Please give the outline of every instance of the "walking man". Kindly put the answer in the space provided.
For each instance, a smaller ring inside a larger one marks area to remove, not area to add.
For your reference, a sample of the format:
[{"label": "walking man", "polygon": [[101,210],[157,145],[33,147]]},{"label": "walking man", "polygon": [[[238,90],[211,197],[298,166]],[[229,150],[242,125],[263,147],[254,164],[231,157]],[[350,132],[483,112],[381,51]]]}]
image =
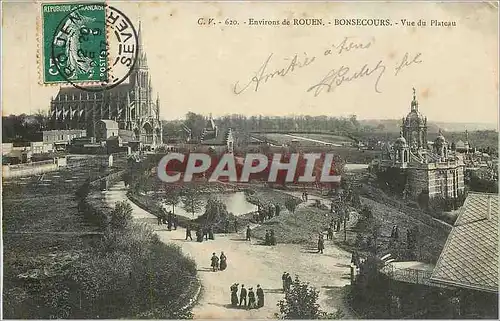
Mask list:
[{"label": "walking man", "polygon": [[318,253],[319,253],[323,254],[324,246],[324,242],[323,235],[320,234],[318,240]]},{"label": "walking man", "polygon": [[256,296],[257,294],[257,308],[260,308],[264,306],[264,294],[263,289],[259,286],[261,285],[257,285]]},{"label": "walking man", "polygon": [[236,233],[238,233],[238,223],[236,218],[234,221],[234,228]]},{"label": "walking man", "polygon": [[188,224],[186,228],[186,236],[185,240],[188,240],[188,238],[192,241],[191,231],[192,229],[190,224]]},{"label": "walking man", "polygon": [[248,305],[247,304],[247,291],[244,286],[244,284],[242,284],[240,292],[240,299],[239,306],[241,307],[244,301],[244,306]]},{"label": "walking man", "polygon": [[216,254],[215,252],[214,252],[211,259],[211,265],[214,273],[215,272],[218,270],[219,264],[219,258]]},{"label": "walking man", "polygon": [[251,230],[249,225],[247,226],[246,235],[246,241],[251,241]]}]

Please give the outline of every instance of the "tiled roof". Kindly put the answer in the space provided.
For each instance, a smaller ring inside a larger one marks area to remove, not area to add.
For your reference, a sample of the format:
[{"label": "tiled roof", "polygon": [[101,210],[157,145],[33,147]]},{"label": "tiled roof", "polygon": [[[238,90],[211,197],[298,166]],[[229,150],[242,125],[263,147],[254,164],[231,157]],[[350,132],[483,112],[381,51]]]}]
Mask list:
[{"label": "tiled roof", "polygon": [[498,222],[499,210],[497,194],[475,193],[469,193],[455,224],[449,236],[431,277],[431,281],[448,285],[490,292],[498,292]]}]

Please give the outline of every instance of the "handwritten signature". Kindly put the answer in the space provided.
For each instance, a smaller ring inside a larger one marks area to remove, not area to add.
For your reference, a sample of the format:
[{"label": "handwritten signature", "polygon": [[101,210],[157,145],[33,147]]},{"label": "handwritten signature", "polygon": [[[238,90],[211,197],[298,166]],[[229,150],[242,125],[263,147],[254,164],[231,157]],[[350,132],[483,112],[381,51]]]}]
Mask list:
[{"label": "handwritten signature", "polygon": [[[248,89],[252,87],[256,93],[261,86],[277,76],[284,77],[296,71],[297,69],[306,67],[312,64],[319,59],[315,56],[309,56],[305,52],[303,57],[295,54],[288,64],[282,68],[276,69],[272,72],[268,72],[267,69],[273,56],[272,52],[264,62],[250,79],[244,86],[240,86],[240,82],[238,81],[234,84],[233,89],[234,94],[238,95],[246,91]],[[323,56],[327,56],[335,54],[340,55],[347,52],[366,49],[370,48],[375,41],[373,37],[368,40],[359,40],[355,37],[345,37],[342,41],[337,44],[333,44],[323,52]]]},{"label": "handwritten signature", "polygon": [[359,70],[353,72],[351,67],[346,66],[342,66],[339,68],[330,70],[324,78],[317,84],[309,88],[306,92],[310,92],[314,90],[314,96],[316,97],[326,88],[326,92],[331,92],[344,83],[353,81],[364,77],[368,77],[374,74],[379,75],[376,79],[374,87],[376,92],[380,92],[379,88],[378,88],[380,80],[386,69],[386,67],[380,59],[375,66],[370,68],[369,64],[363,65]]},{"label": "handwritten signature", "polygon": [[[322,80],[317,84],[310,87],[307,91],[308,92],[314,91],[314,96],[316,97],[326,89],[326,93],[333,92],[338,87],[345,83],[372,76],[372,75],[376,76],[374,84],[374,89],[376,93],[381,93],[379,86],[383,75],[385,74],[387,68],[382,59],[375,64],[365,64],[360,68],[353,68],[343,65],[339,68],[330,70]],[[409,52],[406,52],[401,61],[396,66],[394,75],[397,76],[403,70],[413,65],[422,63],[421,57],[422,53],[417,53],[410,58]]]}]

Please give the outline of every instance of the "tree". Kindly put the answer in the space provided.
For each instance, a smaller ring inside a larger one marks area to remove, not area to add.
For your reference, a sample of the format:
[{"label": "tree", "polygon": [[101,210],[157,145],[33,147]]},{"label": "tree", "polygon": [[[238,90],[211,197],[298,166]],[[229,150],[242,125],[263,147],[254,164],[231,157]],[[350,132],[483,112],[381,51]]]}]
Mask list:
[{"label": "tree", "polygon": [[285,204],[284,204],[286,208],[289,212],[294,213],[299,203],[297,199],[290,197],[285,200]]},{"label": "tree", "polygon": [[198,193],[195,189],[191,188],[185,191],[181,197],[183,204],[183,208],[188,212],[192,213],[193,218],[196,212],[200,212],[202,209],[203,203]]},{"label": "tree", "polygon": [[331,314],[321,311],[320,306],[317,302],[318,301],[319,291],[305,282],[301,282],[297,275],[290,288],[285,294],[285,299],[279,301],[277,305],[280,309],[280,313],[276,316],[281,319],[339,319],[344,315],[341,311]]},{"label": "tree", "polygon": [[180,195],[179,188],[174,186],[168,185],[169,186],[165,186],[165,195],[164,200],[165,204],[172,206],[172,212],[175,213],[175,206],[177,206],[180,201]]},{"label": "tree", "polygon": [[132,208],[130,204],[126,201],[116,202],[115,209],[111,213],[110,221],[109,226],[114,229],[124,229],[128,227],[132,220]]}]

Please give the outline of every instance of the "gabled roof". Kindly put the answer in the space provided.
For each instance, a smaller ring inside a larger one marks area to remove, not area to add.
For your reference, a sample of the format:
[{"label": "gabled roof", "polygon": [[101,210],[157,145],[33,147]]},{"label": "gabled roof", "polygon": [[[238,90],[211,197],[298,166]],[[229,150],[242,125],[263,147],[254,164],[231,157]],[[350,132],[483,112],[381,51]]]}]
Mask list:
[{"label": "gabled roof", "polygon": [[499,210],[497,194],[475,193],[469,193],[455,224],[449,236],[431,277],[431,281],[438,283],[477,290],[498,293],[498,222]]},{"label": "gabled roof", "polygon": [[104,125],[106,126],[106,129],[115,129],[119,128],[119,126],[117,122],[112,120],[107,119],[103,119],[99,121],[105,124]]},{"label": "gabled roof", "polygon": [[229,128],[219,128],[217,132],[217,136],[213,138],[206,139],[202,139],[200,143],[200,144],[205,145],[225,145],[227,144],[227,140],[229,133],[232,130]]}]

